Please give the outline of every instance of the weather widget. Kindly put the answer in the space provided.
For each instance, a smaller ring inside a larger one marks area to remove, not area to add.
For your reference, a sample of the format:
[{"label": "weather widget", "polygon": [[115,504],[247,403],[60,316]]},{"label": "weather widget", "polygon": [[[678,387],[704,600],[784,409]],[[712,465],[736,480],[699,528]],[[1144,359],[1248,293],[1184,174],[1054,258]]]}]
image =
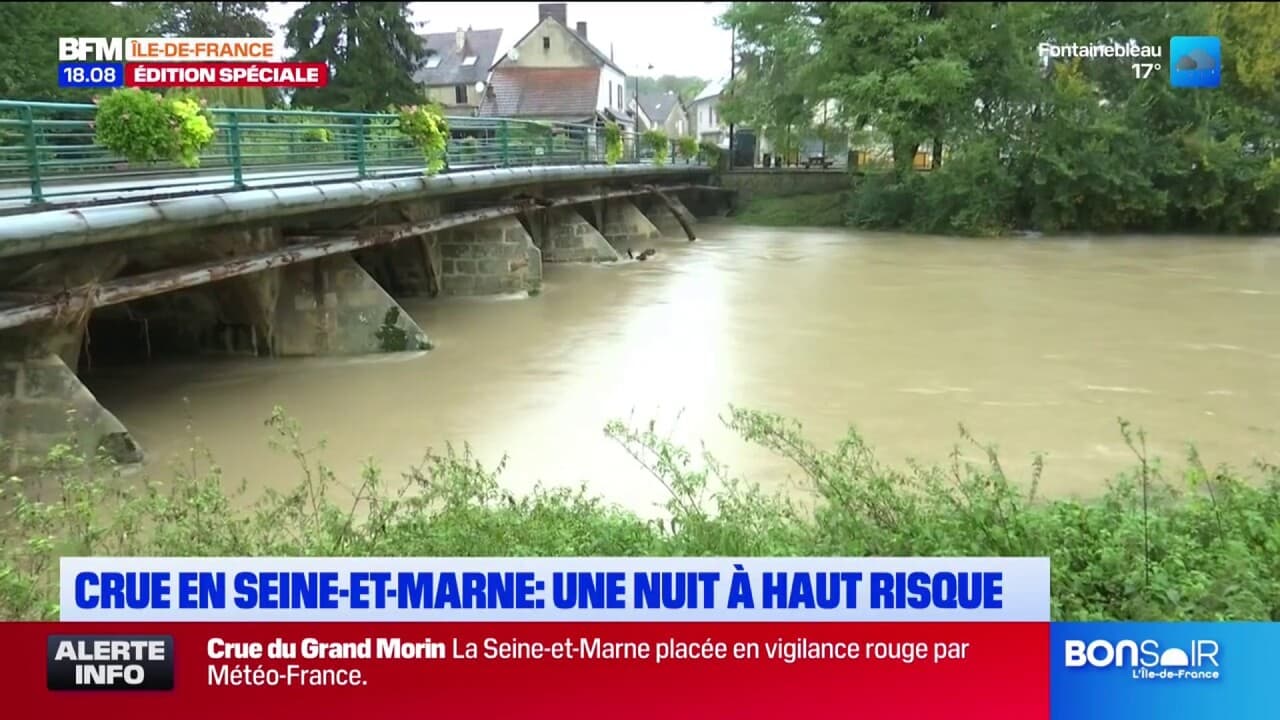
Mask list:
[{"label": "weather widget", "polygon": [[1204,36],[1174,36],[1170,43],[1170,78],[1172,87],[1199,88],[1218,88],[1221,82],[1221,45],[1218,37]]}]

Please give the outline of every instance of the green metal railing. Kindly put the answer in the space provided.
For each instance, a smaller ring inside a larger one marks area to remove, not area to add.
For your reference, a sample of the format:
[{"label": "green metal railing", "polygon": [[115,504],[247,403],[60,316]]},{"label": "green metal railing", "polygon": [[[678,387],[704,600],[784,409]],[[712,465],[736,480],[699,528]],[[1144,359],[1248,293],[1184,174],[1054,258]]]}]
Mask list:
[{"label": "green metal railing", "polygon": [[[314,181],[415,175],[423,172],[424,158],[399,131],[397,116],[388,114],[211,108],[216,138],[202,153],[197,169],[162,162],[138,167],[95,143],[93,123],[95,105],[8,101],[0,100],[0,206],[95,200],[115,192],[138,197],[310,183]],[[443,172],[535,165],[598,164],[606,162],[604,130],[596,126],[485,117],[449,117],[450,135]],[[653,154],[640,148],[633,133],[624,133],[624,163],[647,162]]]}]

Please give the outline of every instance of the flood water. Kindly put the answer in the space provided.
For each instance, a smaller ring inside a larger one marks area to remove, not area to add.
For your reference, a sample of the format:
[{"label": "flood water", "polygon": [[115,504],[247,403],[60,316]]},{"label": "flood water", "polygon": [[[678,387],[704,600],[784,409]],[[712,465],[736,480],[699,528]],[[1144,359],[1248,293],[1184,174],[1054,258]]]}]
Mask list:
[{"label": "flood water", "polygon": [[87,381],[100,398],[132,431],[157,471],[192,445],[187,424],[233,480],[248,478],[252,486],[286,486],[299,478],[293,460],[268,448],[264,421],[278,404],[300,421],[309,439],[327,439],[325,457],[344,480],[353,480],[366,457],[395,473],[417,462],[426,448],[467,441],[490,464],[509,454],[506,484],[519,492],[536,484],[577,485],[646,513],[665,493],[602,429],[610,419],[634,417],[695,446],[702,441],[740,475],[772,489],[792,491],[796,469],[733,438],[718,419],[730,403],[795,416],[815,442],[828,447],[852,423],[888,462],[947,460],[961,422],[979,439],[998,444],[1007,471],[1025,478],[1034,451],[1047,455],[1042,492],[1087,497],[1133,461],[1117,429],[1118,416],[1148,430],[1150,449],[1180,467],[1186,442],[1195,442],[1206,463],[1245,466],[1256,458],[1280,461],[1280,241],[1211,238],[1031,239],[973,240],[705,224],[699,242],[659,241],[654,259],[606,266],[547,265],[543,294],[531,299],[404,300],[404,305],[438,345],[432,353],[368,358],[188,360],[95,372]]}]

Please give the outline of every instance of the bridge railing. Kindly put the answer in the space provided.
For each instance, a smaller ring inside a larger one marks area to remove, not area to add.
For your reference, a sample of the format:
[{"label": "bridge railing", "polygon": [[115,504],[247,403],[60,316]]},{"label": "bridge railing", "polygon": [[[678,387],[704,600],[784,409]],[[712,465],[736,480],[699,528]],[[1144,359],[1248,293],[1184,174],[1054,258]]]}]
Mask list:
[{"label": "bridge railing", "polygon": [[[89,199],[114,190],[145,196],[306,183],[322,179],[366,178],[409,175],[423,172],[424,157],[398,129],[398,117],[392,114],[211,108],[216,138],[201,154],[197,169],[170,163],[132,164],[96,143],[93,123],[96,105],[8,101],[0,100],[0,205],[35,204]],[[445,173],[492,167],[605,163],[605,136],[598,126],[484,117],[449,117],[450,137],[447,147]],[[624,133],[624,162],[644,162],[653,155],[638,147],[634,133]]]}]

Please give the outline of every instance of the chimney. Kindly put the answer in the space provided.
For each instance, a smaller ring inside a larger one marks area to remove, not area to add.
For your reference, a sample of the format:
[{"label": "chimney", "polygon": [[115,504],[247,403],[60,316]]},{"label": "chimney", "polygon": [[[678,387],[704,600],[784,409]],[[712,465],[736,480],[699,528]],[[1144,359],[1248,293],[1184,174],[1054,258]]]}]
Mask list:
[{"label": "chimney", "polygon": [[587,23],[582,21],[576,22],[577,33],[583,40],[587,40]]},{"label": "chimney", "polygon": [[538,20],[539,22],[545,18],[550,17],[567,26],[567,3],[546,3],[538,5]]},{"label": "chimney", "polygon": [[462,27],[458,27],[456,33],[456,48],[459,52],[464,48],[466,41],[466,31]]}]

